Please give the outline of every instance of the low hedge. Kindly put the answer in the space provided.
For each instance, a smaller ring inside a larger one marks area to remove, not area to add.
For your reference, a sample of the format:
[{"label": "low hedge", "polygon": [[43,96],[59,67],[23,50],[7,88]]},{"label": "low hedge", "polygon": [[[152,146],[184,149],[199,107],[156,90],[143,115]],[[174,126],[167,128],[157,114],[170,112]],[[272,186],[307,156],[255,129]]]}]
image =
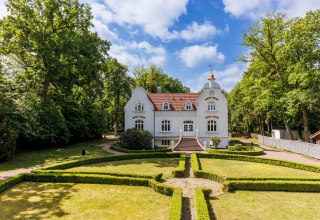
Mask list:
[{"label": "low hedge", "polygon": [[236,151],[224,150],[208,149],[207,151],[210,153],[214,153],[231,154],[241,155],[252,156],[256,156],[263,155],[264,153],[263,149],[255,147],[254,146],[254,150],[252,151]]},{"label": "low hedge", "polygon": [[259,181],[269,180],[278,181],[320,181],[320,178],[308,178],[290,177],[227,177],[226,180],[234,181],[239,180]]},{"label": "low hedge", "polygon": [[59,170],[35,170],[31,172],[34,173],[54,173],[61,174],[65,173],[74,174],[87,174],[106,175],[113,176],[126,177],[143,178],[150,179],[154,179],[158,181],[162,179],[162,173],[158,173],[153,175],[143,174],[122,173],[116,172],[93,172],[77,171]]},{"label": "low hedge", "polygon": [[160,183],[155,180],[151,179],[147,180],[149,181],[149,186],[153,188],[155,191],[160,193],[163,194],[167,195],[172,196],[175,189],[175,187],[171,186],[161,183]]},{"label": "low hedge", "polygon": [[318,181],[276,181],[268,180],[266,181],[228,181],[224,182],[224,185],[230,190],[238,190],[259,191],[278,191],[299,192],[320,192],[320,182]]},{"label": "low hedge", "polygon": [[127,149],[120,147],[118,147],[112,144],[110,147],[110,149],[121,152],[128,153],[155,153],[159,152],[157,153],[164,152],[170,152],[173,150],[170,148],[159,149],[151,150],[133,150]]},{"label": "low hedge", "polygon": [[196,210],[196,219],[199,220],[210,220],[210,216],[206,199],[207,194],[209,194],[210,190],[206,189],[199,188],[195,189],[195,194],[194,194]]},{"label": "low hedge", "polygon": [[4,180],[0,181],[0,193],[3,192],[13,186],[23,181],[24,181],[24,174],[21,174],[14,176]]},{"label": "low hedge", "polygon": [[191,154],[191,165],[194,173],[195,175],[195,171],[197,171],[201,169],[199,163],[198,159],[197,154],[193,153],[195,154]]},{"label": "low hedge", "polygon": [[186,156],[185,154],[181,154],[179,160],[179,164],[177,168],[172,171],[173,176],[176,177],[184,177],[185,175],[185,170]]},{"label": "low hedge", "polygon": [[199,154],[200,159],[201,158],[211,158],[220,159],[235,160],[252,162],[268,164],[286,167],[303,170],[319,173],[320,173],[320,166],[317,166],[306,164],[282,160],[265,158],[249,156],[224,154],[212,153],[210,154]]},{"label": "low hedge", "polygon": [[183,190],[180,188],[175,188],[175,190],[174,190],[170,204],[169,211],[169,219],[172,220],[181,220],[182,218],[182,194]]},{"label": "low hedge", "polygon": [[61,163],[43,168],[39,170],[49,170],[66,169],[78,166],[86,165],[96,163],[108,162],[112,161],[123,160],[137,159],[150,158],[175,158],[180,157],[180,154],[172,153],[144,153],[146,154],[138,153],[140,154],[135,154],[115,155],[107,156],[83,159]]}]

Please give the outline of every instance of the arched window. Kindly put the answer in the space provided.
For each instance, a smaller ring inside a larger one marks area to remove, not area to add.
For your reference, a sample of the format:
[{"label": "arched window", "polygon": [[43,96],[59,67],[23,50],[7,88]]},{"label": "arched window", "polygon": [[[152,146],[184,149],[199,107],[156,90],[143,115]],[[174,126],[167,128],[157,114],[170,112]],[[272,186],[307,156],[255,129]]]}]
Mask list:
[{"label": "arched window", "polygon": [[207,123],[208,127],[208,132],[213,132],[217,131],[217,122],[213,120],[208,121],[208,125]]},{"label": "arched window", "polygon": [[142,112],[140,111],[144,111],[144,104],[140,102],[139,102],[135,104],[135,111]]},{"label": "arched window", "polygon": [[208,111],[215,111],[216,110],[216,106],[215,102],[209,102],[208,105]]},{"label": "arched window", "polygon": [[192,103],[190,102],[186,102],[185,105],[185,110],[192,110]]},{"label": "arched window", "polygon": [[135,123],[135,128],[138,129],[144,129],[144,121],[142,120],[136,120]]},{"label": "arched window", "polygon": [[162,123],[162,131],[170,131],[171,127],[170,126],[170,121],[168,120],[163,120]]},{"label": "arched window", "polygon": [[163,105],[163,110],[170,110],[170,106],[169,102],[164,102]]}]

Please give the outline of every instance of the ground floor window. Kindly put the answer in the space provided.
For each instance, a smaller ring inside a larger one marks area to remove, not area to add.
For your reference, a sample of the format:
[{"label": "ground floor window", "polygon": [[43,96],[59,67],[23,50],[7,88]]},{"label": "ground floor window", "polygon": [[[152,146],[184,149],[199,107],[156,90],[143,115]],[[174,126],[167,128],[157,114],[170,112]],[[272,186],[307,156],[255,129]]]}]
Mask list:
[{"label": "ground floor window", "polygon": [[135,123],[135,128],[138,129],[144,129],[144,124],[143,120],[136,120]]},{"label": "ground floor window", "polygon": [[209,120],[211,121],[208,121],[208,132],[213,132],[217,131],[217,122],[213,120]]},{"label": "ground floor window", "polygon": [[193,121],[184,121],[184,132],[193,132]]},{"label": "ground floor window", "polygon": [[162,146],[170,146],[170,140],[162,140]]}]

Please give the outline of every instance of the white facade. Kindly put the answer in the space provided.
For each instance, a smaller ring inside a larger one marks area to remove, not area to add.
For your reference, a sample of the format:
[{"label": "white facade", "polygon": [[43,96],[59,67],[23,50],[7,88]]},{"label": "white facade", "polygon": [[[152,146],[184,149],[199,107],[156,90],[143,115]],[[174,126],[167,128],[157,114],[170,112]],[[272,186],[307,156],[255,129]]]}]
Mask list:
[{"label": "white facade", "polygon": [[225,148],[228,146],[228,116],[227,99],[222,93],[220,86],[216,83],[212,74],[200,93],[189,93],[185,94],[181,93],[147,93],[143,88],[139,87],[134,90],[130,99],[125,107],[125,129],[134,128],[142,128],[149,131],[153,134],[155,141],[155,145],[160,147],[170,145],[181,136],[184,137],[198,137],[204,146],[210,147],[210,137],[217,136],[221,138],[221,142],[218,147]]}]

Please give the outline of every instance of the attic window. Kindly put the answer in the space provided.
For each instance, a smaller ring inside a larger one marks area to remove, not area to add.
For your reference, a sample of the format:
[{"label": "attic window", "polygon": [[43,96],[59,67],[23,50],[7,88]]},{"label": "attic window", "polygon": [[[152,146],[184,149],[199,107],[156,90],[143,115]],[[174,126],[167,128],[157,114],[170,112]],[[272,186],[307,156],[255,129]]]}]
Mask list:
[{"label": "attic window", "polygon": [[164,110],[170,110],[170,106],[169,102],[164,102],[162,108]]},{"label": "attic window", "polygon": [[185,110],[192,110],[192,103],[190,102],[186,102],[185,105]]}]

